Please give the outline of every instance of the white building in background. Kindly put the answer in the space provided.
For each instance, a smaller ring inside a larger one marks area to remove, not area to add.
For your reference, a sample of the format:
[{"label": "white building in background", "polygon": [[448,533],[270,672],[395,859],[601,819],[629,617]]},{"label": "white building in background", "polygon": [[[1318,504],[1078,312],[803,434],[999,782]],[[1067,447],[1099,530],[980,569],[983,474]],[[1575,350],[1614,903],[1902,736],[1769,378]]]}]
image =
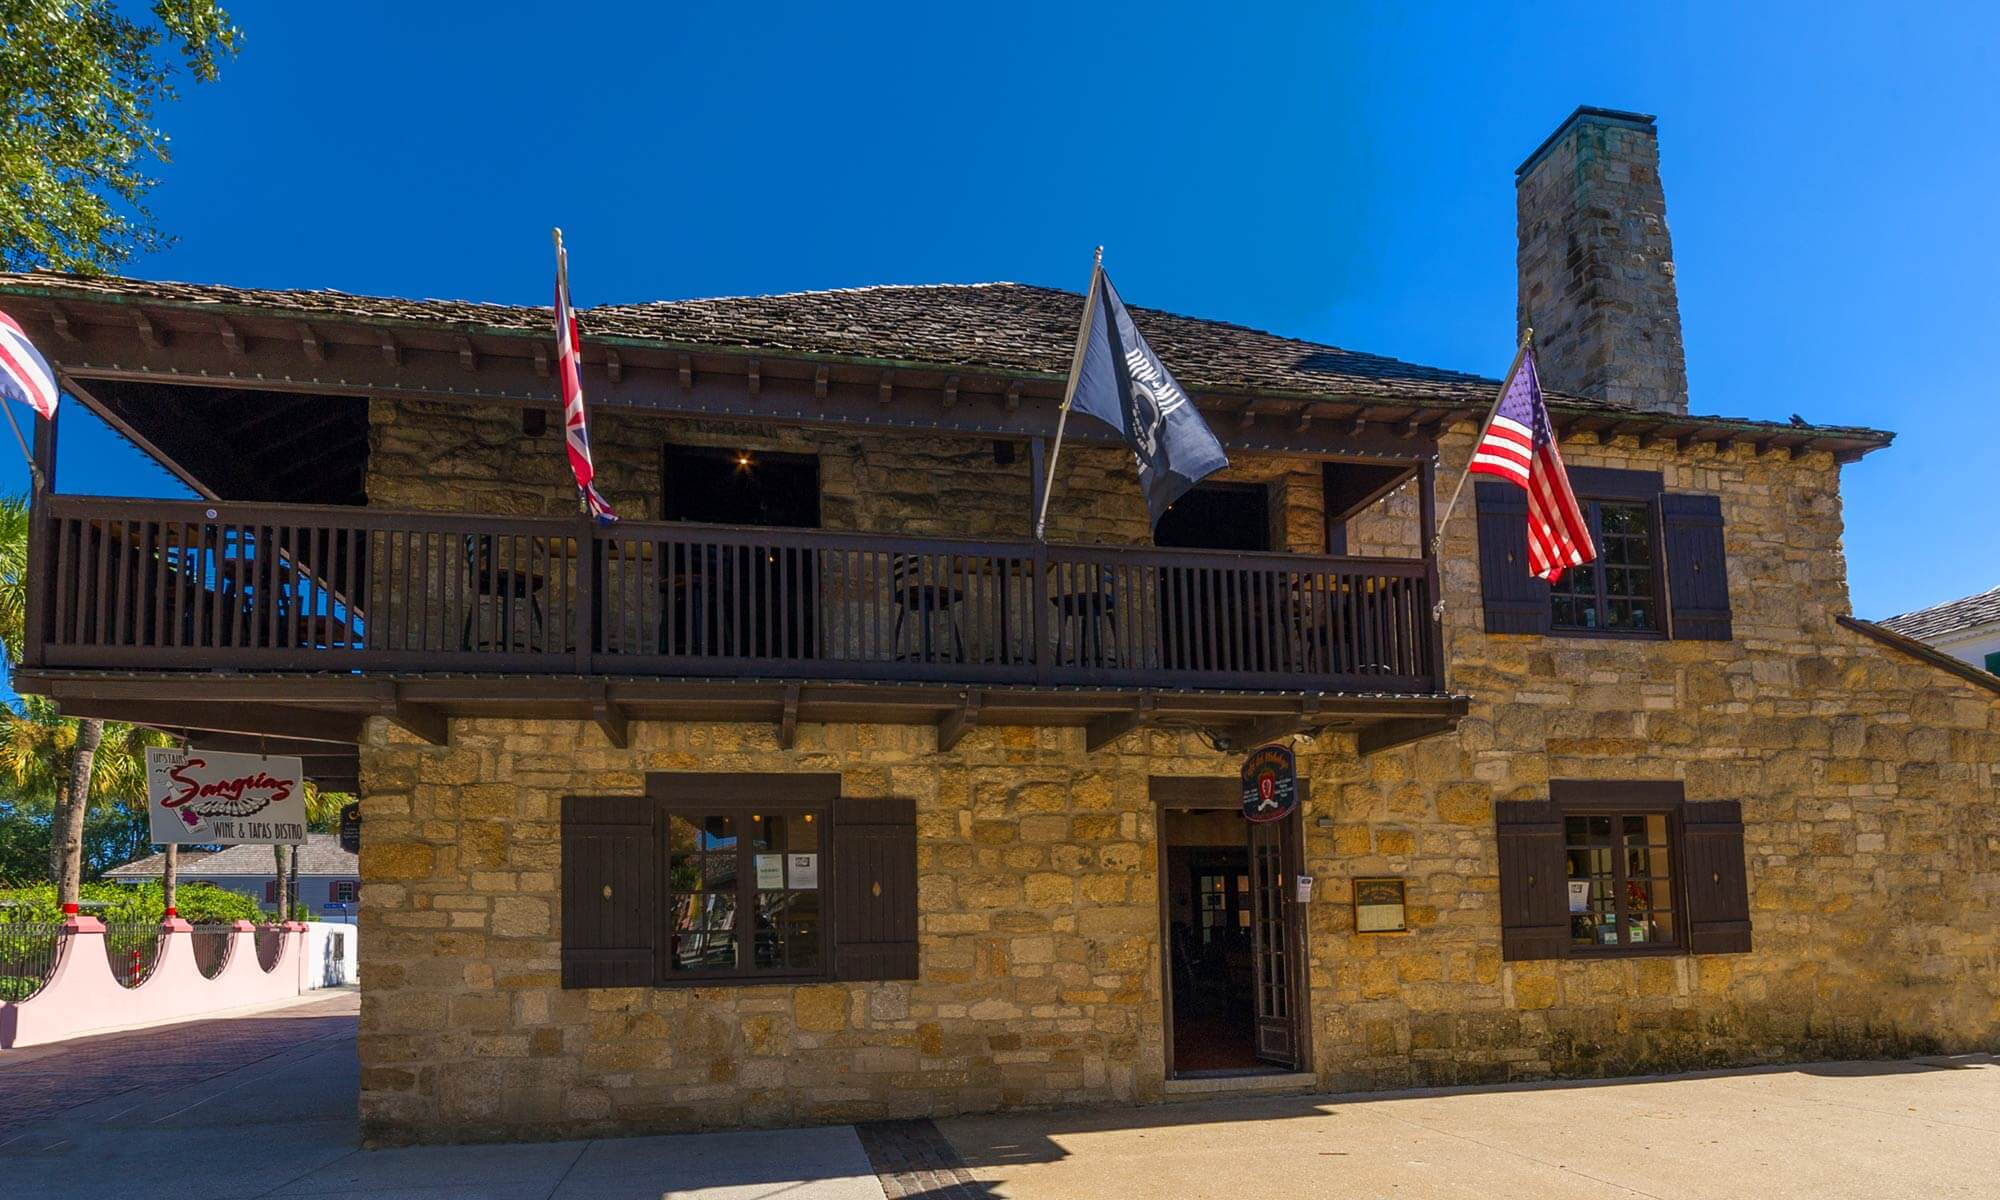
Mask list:
[{"label": "white building in background", "polygon": [[1883,620],[1879,624],[1895,632],[1925,643],[1945,654],[1974,666],[2000,675],[2000,586],[1982,593]]},{"label": "white building in background", "polygon": [[[359,893],[358,856],[339,847],[337,834],[309,833],[298,864],[298,903],[305,905],[316,921],[353,921]],[[204,882],[256,898],[266,911],[276,912],[277,889],[274,854],[270,845],[238,845],[215,851],[184,850],[180,856],[179,879],[183,882]],[[130,885],[157,881],[164,875],[164,853],[156,853],[105,872],[105,879]]]}]

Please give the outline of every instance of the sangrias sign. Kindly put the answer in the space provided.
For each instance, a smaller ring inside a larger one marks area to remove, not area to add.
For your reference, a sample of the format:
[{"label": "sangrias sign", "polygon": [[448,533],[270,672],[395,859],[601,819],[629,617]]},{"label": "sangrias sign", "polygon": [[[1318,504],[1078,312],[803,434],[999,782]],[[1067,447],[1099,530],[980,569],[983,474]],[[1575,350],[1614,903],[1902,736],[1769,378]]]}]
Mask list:
[{"label": "sangrias sign", "polygon": [[148,747],[146,761],[151,837],[154,844],[255,844],[304,843],[306,831],[302,766],[300,758]]}]

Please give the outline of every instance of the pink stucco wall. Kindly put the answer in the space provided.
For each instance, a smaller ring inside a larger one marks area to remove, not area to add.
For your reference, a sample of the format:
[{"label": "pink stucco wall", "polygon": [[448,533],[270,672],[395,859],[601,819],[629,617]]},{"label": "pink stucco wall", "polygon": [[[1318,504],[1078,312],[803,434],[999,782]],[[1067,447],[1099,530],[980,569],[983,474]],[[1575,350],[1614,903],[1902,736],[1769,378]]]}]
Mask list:
[{"label": "pink stucco wall", "polygon": [[178,1020],[193,1019],[292,998],[316,984],[308,972],[305,926],[288,923],[278,961],[268,973],[260,966],[254,942],[255,927],[247,922],[236,923],[226,964],[214,979],[203,977],[196,963],[190,926],[176,919],[162,926],[164,943],[152,974],[136,988],[121,985],[104,951],[102,924],[84,916],[69,921],[52,977],[38,993],[20,1002],[0,1002],[0,1050],[40,1045],[80,1036]]}]

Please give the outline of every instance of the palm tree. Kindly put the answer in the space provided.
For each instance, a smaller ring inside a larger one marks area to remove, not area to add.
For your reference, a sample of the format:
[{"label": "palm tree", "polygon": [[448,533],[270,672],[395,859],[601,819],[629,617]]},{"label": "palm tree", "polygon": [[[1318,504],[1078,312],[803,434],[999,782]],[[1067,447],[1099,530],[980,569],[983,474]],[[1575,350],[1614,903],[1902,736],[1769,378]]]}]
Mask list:
[{"label": "palm tree", "polygon": [[[322,791],[312,779],[304,780],[303,794],[307,829],[312,832],[327,832],[331,830],[342,807],[354,798],[346,793]],[[293,907],[299,903],[297,882],[299,854],[297,849],[288,845],[273,845],[274,860],[278,883],[278,920],[287,920]]]},{"label": "palm tree", "polygon": [[[163,735],[93,718],[63,719],[46,700],[24,699],[22,712],[5,714],[6,727],[0,731],[0,771],[13,779],[18,789],[49,795],[53,805],[49,872],[57,884],[59,904],[75,904],[80,893],[85,816],[92,797],[144,792],[143,747],[167,744]],[[0,497],[0,649],[4,649],[9,671],[20,660],[25,642],[28,575],[29,502],[25,496]]]},{"label": "palm tree", "polygon": [[74,720],[62,717],[52,702],[39,697],[22,697],[20,711],[0,708],[0,776],[36,808],[52,808],[51,877],[57,882],[59,903],[74,903],[80,888],[83,858],[84,817],[90,800],[145,794],[144,754],[146,747],[172,744],[169,737],[156,731],[115,722]]}]

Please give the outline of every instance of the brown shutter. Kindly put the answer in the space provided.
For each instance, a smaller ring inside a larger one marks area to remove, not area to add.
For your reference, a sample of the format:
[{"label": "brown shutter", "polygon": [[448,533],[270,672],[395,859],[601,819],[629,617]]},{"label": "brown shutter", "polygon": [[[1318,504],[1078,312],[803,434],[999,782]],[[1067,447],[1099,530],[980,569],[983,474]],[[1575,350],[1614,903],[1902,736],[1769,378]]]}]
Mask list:
[{"label": "brown shutter", "polygon": [[562,987],[569,988],[651,986],[655,981],[657,938],[664,916],[659,899],[660,845],[657,802],[645,797],[564,797],[562,808]]},{"label": "brown shutter", "polygon": [[1727,641],[1732,638],[1731,613],[1720,499],[1715,495],[1663,493],[1660,497],[1662,540],[1670,599],[1671,635],[1674,639]]},{"label": "brown shutter", "polygon": [[1565,957],[1570,938],[1562,815],[1552,801],[1507,801],[1496,804],[1503,959],[1509,961]]},{"label": "brown shutter", "polygon": [[902,980],[918,978],[915,803],[911,800],[844,798],[837,800],[833,832],[832,911],[835,978],[843,980]]},{"label": "brown shutter", "polygon": [[1529,574],[1527,539],[1527,492],[1510,484],[1484,481],[1475,484],[1480,571],[1486,633],[1540,634],[1548,631],[1551,604],[1547,584]]},{"label": "brown shutter", "polygon": [[340,881],[335,880],[328,883],[328,903],[336,903],[340,901]]},{"label": "brown shutter", "polygon": [[1689,948],[1694,953],[1741,953],[1751,950],[1751,926],[1748,903],[1744,835],[1740,804],[1735,801],[1690,801],[1684,809],[1684,871],[1687,881]]}]

